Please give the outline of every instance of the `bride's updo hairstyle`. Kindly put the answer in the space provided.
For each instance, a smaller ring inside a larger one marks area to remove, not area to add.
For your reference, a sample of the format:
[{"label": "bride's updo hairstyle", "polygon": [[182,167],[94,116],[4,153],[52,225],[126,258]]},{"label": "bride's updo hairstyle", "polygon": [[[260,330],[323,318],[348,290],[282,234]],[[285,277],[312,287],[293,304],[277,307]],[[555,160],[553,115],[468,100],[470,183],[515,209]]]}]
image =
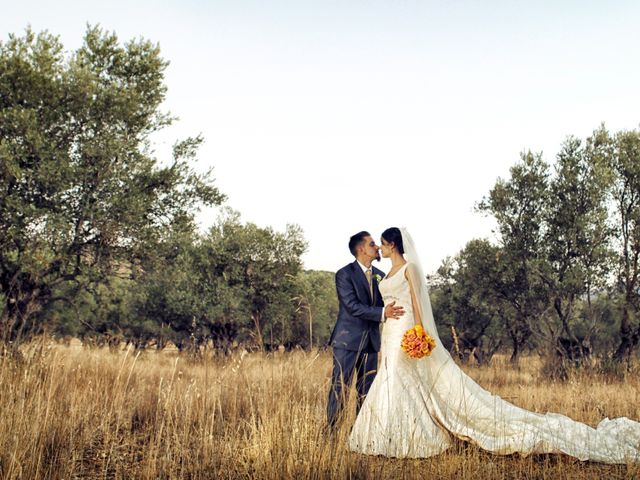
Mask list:
[{"label": "bride's updo hairstyle", "polygon": [[401,231],[396,227],[390,227],[383,232],[381,236],[388,243],[393,243],[396,248],[400,254],[404,254],[403,244]]}]

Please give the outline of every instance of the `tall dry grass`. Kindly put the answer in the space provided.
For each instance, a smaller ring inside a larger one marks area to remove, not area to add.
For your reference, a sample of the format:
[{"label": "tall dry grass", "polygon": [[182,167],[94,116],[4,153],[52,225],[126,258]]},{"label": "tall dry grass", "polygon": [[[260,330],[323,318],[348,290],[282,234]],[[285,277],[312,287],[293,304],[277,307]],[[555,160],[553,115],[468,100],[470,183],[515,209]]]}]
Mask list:
[{"label": "tall dry grass", "polygon": [[[422,460],[402,460],[364,456],[347,452],[345,445],[354,410],[338,434],[330,438],[323,432],[330,365],[330,353],[251,354],[224,359],[208,358],[197,360],[171,353],[120,351],[66,347],[42,341],[24,347],[22,359],[0,357],[0,478],[25,478],[457,478],[637,478],[640,474],[638,466],[610,466],[583,462],[557,455],[527,457],[490,455],[462,441],[440,456]],[[567,383],[555,383],[542,377],[540,359],[525,358],[518,369],[498,357],[489,367],[467,369],[482,385],[520,406],[541,412],[553,410],[594,425],[604,416],[640,418],[639,381],[635,375],[611,376],[585,372],[573,375]]]}]

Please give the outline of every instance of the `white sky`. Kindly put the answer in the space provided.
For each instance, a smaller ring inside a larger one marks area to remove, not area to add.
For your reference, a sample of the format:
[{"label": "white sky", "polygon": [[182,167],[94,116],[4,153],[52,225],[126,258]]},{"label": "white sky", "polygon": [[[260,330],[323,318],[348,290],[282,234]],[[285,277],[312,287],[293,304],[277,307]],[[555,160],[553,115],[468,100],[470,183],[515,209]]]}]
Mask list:
[{"label": "white sky", "polygon": [[[207,141],[200,151],[199,169],[213,164],[218,187],[229,197],[227,205],[241,212],[243,220],[282,230],[288,222],[301,224],[310,247],[304,258],[306,268],[335,270],[352,260],[347,248],[349,235],[366,228],[377,238],[387,226],[407,226],[416,240],[426,272],[434,271],[446,255],[454,255],[470,238],[491,236],[492,222],[472,209],[526,149],[541,151],[550,162],[569,133],[584,138],[603,121],[611,131],[637,128],[640,121],[640,1],[471,1],[443,2],[399,0],[375,1],[131,1],[2,1],[0,23],[3,41],[9,32],[21,34],[29,23],[36,32],[45,29],[59,36],[69,51],[80,46],[87,22],[117,33],[121,41],[142,37],[159,43],[164,57],[171,62],[166,74],[168,93],[165,108],[181,119],[158,139],[158,156],[167,156],[175,139],[201,133]],[[215,222],[215,210],[199,215],[203,228]]]}]

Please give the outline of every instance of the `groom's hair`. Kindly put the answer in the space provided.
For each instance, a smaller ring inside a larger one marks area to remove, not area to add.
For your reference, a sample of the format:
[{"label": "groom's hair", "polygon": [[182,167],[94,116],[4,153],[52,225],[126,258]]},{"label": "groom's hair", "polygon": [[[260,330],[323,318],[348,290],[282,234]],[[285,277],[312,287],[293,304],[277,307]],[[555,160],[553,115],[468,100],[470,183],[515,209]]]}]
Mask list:
[{"label": "groom's hair", "polygon": [[357,256],[357,247],[361,245],[366,237],[371,235],[366,231],[362,231],[350,237],[349,245],[349,249],[353,256]]}]

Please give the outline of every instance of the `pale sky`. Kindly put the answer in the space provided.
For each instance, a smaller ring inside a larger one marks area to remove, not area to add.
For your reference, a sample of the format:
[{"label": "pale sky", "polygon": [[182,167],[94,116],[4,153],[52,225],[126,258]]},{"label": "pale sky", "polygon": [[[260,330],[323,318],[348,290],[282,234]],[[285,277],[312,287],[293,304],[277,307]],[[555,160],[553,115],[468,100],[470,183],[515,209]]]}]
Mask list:
[{"label": "pale sky", "polygon": [[[543,152],[547,161],[553,161],[562,141],[570,134],[584,138],[603,121],[610,130],[637,129],[640,123],[640,1],[470,1],[444,2],[399,0],[377,1],[121,1],[4,1],[0,12],[2,40],[11,32],[21,34],[27,25],[59,35],[68,51],[80,46],[87,22],[117,33],[122,42],[139,36],[160,44],[163,57],[171,62],[166,73],[168,93],[164,108],[181,119],[158,138],[158,157],[167,157],[174,140],[202,133],[206,142],[200,150],[198,169],[214,166],[217,186],[228,196],[227,205],[241,212],[243,220],[283,230],[287,223],[301,224],[310,247],[304,258],[306,268],[336,270],[352,260],[346,245],[351,234],[366,228],[377,238],[387,226],[406,226],[415,238],[426,272],[434,271],[446,256],[453,255],[472,238],[491,237],[492,221],[474,212],[474,207],[526,149]],[[204,229],[215,221],[216,211],[204,211],[198,217]]]}]

